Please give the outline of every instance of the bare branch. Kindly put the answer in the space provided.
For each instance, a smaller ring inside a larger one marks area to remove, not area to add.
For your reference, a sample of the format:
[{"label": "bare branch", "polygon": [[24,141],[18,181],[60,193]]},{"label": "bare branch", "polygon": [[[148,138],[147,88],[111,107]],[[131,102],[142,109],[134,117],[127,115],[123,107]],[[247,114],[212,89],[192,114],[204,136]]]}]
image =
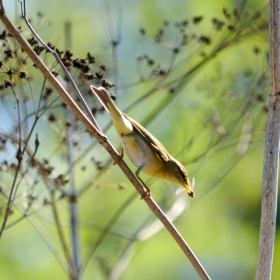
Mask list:
[{"label": "bare branch", "polygon": [[263,171],[263,179],[262,202],[261,219],[260,238],[258,264],[256,278],[256,280],[267,280],[271,279],[275,234],[276,221],[277,203],[278,181],[280,130],[280,77],[280,52],[279,48],[280,36],[279,24],[280,14],[279,8],[280,4],[280,0],[270,0],[270,19],[269,23],[270,31],[270,84],[271,88],[269,106],[267,127],[266,134]]}]

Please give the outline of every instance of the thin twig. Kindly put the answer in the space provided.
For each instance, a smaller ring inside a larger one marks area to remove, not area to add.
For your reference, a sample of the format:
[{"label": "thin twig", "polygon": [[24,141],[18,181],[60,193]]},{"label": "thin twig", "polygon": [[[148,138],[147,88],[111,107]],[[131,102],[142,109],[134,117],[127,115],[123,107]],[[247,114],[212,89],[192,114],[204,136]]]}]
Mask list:
[{"label": "thin twig", "polygon": [[[32,225],[35,229],[40,235],[48,247],[60,264],[63,269],[66,273],[68,272],[67,267],[67,265],[63,257],[44,229],[37,221],[33,216],[26,212],[26,208],[25,210],[20,202],[16,200],[14,202],[15,207],[23,214],[23,217],[19,219],[22,220],[23,218],[27,218],[27,219]],[[8,197],[8,192],[6,186],[0,183],[0,188],[1,186],[4,195]],[[8,229],[8,225],[5,229],[6,230]],[[10,225],[11,226],[15,224]]]},{"label": "thin twig", "polygon": [[[79,221],[78,202],[77,198],[78,198],[76,189],[75,184],[75,175],[74,168],[70,168],[69,175],[70,197],[69,195],[70,213],[70,218],[71,240],[72,251],[73,257],[75,274],[77,275],[77,279],[80,279],[80,273],[79,268],[81,260],[81,254],[79,232],[79,226],[78,228]],[[73,127],[68,125],[67,130],[67,136],[68,154],[68,158],[69,166],[73,166],[74,154],[74,146],[72,141],[73,131]],[[68,22],[65,27],[66,47],[71,48],[71,24]],[[67,107],[67,118],[70,122],[73,121],[75,117],[72,111]]]},{"label": "thin twig", "polygon": [[18,119],[19,141],[18,148],[16,156],[16,158],[18,162],[16,167],[16,171],[14,176],[12,185],[5,212],[4,217],[0,231],[0,240],[1,238],[4,230],[10,214],[12,209],[13,201],[16,195],[17,189],[16,180],[17,182],[18,175],[20,171],[23,158],[22,147],[21,118],[20,110],[19,105],[19,101],[12,87],[12,91],[14,95],[16,101],[18,113]]},{"label": "thin twig", "polygon": [[45,49],[53,55],[67,77],[73,88],[77,94],[78,97],[86,111],[88,115],[88,116],[92,123],[99,132],[102,133],[101,129],[100,128],[95,120],[91,111],[83,97],[78,88],[72,77],[64,65],[58,54],[53,50],[46,44],[44,42],[35,31],[29,22],[27,16],[26,1],[24,0],[20,1],[20,0],[19,1],[21,5],[22,15],[25,22],[28,27],[33,34],[44,47]]},{"label": "thin twig", "polygon": [[[75,188],[75,181],[74,170],[75,169],[71,168],[69,174],[69,185],[71,190],[69,191],[71,192],[69,196],[70,210],[70,220],[71,238],[72,252],[73,256],[75,273],[77,274],[78,280],[79,278],[79,268],[81,259],[80,255],[80,251],[78,224],[78,215],[77,194]],[[73,153],[72,132],[73,132],[71,127],[70,125],[67,129],[67,135],[68,153],[68,157],[69,165],[72,165],[73,159]],[[68,119],[71,120],[71,118],[70,118],[72,114],[71,110],[67,110]]]},{"label": "thin twig", "polygon": [[82,267],[79,269],[84,271],[89,262],[92,256],[98,248],[101,243],[114,225],[120,217],[126,208],[127,210],[128,205],[131,204],[135,197],[135,193],[127,199],[115,212],[114,214],[108,222],[95,243],[90,250],[82,263]]}]

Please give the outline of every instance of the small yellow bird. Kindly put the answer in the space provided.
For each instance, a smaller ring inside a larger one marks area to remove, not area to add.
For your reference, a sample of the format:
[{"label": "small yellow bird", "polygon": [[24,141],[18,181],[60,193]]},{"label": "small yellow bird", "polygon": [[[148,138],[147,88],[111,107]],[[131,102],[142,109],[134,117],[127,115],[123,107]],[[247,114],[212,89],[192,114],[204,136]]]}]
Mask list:
[{"label": "small yellow bird", "polygon": [[182,164],[170,155],[161,143],[142,126],[137,122],[120,111],[114,103],[106,89],[102,87],[97,88],[91,85],[91,90],[97,97],[104,107],[110,114],[114,125],[122,143],[122,149],[121,156],[123,156],[123,151],[125,152],[134,165],[138,168],[134,175],[139,179],[146,189],[146,194],[151,196],[150,190],[139,176],[140,170],[147,174],[177,183],[183,186],[191,197],[195,196],[186,171]]}]

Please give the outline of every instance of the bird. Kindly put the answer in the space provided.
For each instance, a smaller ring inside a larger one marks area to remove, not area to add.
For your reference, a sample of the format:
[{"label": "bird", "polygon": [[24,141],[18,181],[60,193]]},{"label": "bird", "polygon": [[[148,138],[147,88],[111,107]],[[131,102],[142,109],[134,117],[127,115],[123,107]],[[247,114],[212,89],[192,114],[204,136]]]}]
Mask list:
[{"label": "bird", "polygon": [[139,123],[125,114],[118,108],[105,88],[101,86],[97,88],[97,87],[90,85],[91,90],[111,116],[113,124],[117,132],[122,144],[121,157],[123,157],[125,153],[131,161],[137,168],[135,175],[143,185],[145,188],[145,194],[151,197],[151,192],[139,175],[141,171],[152,176],[164,179],[182,185],[190,197],[194,197],[195,195],[186,170],[180,162],[170,155],[163,145],[149,132]]}]

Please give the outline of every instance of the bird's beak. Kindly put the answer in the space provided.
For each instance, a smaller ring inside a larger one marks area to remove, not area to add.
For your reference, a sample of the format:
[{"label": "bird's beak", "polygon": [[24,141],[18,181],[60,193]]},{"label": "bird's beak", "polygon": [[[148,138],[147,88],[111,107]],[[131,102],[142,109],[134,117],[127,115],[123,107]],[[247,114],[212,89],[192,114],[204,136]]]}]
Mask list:
[{"label": "bird's beak", "polygon": [[194,197],[195,195],[194,191],[193,191],[192,187],[189,182],[187,183],[186,183],[183,185],[186,190],[188,193],[188,194],[190,197]]}]

